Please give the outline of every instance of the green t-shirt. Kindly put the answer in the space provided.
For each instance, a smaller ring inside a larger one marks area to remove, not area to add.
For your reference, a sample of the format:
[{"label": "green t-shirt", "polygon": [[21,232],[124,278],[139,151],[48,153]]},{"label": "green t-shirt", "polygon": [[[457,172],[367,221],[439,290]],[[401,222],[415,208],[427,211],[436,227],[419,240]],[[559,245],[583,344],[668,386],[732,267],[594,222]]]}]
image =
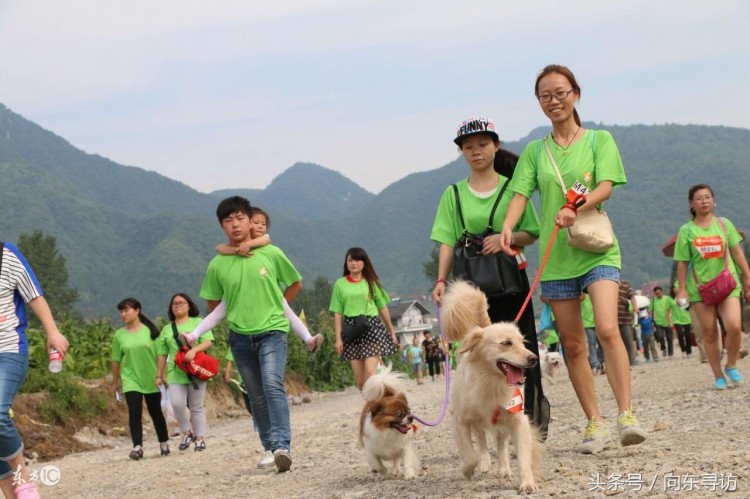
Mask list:
[{"label": "green t-shirt", "polygon": [[590,299],[590,296],[586,293],[581,303],[581,311],[583,323],[584,328],[595,328],[595,323],[593,311],[593,306]]},{"label": "green t-shirt", "polygon": [[[690,262],[687,279],[687,291],[690,302],[703,301],[698,292],[693,273],[694,269],[700,283],[704,284],[717,276],[725,267],[725,253],[727,246],[731,249],[742,241],[741,236],[731,221],[726,218],[722,217],[726,231],[726,236],[715,216],[713,222],[708,228],[700,228],[692,221],[685,224],[680,228],[675,245],[673,260]],[[730,253],[728,264],[728,269],[739,283],[729,297],[739,297],[742,288],[734,262]]]},{"label": "green t-shirt", "polygon": [[[493,195],[486,198],[477,197],[469,188],[468,179],[463,179],[456,183],[458,189],[462,212],[467,231],[472,234],[479,235],[486,230],[492,208],[498,193],[506,181],[506,177],[498,174],[498,186]],[[440,200],[431,233],[431,240],[454,247],[462,234],[462,228],[456,207],[454,187],[450,186],[445,189]],[[514,230],[527,232],[535,237],[539,236],[540,229],[538,216],[532,204],[528,203],[526,209]],[[492,227],[497,233],[501,231],[508,205],[512,197],[509,185],[499,203],[494,216]]]},{"label": "green t-shirt", "polygon": [[150,329],[144,325],[137,331],[133,332],[128,331],[124,328],[118,329],[113,336],[111,354],[111,360],[120,363],[120,377],[123,393],[135,391],[146,394],[160,392],[155,382],[156,374],[156,341],[151,339]]},{"label": "green t-shirt", "polygon": [[667,317],[667,312],[674,307],[674,300],[669,296],[663,295],[661,299],[654,296],[649,306],[649,310],[653,313],[654,322],[657,326],[668,327],[669,325]]},{"label": "green t-shirt", "polygon": [[[170,321],[161,331],[159,336],[156,341],[156,346],[157,354],[167,357],[167,384],[189,384],[190,382],[186,373],[175,365],[174,360],[176,354],[178,350],[178,346],[174,339],[172,324]],[[187,333],[193,331],[202,320],[200,317],[191,317],[184,323],[177,326],[178,333]],[[200,342],[214,339],[213,333],[209,330],[200,337]]]},{"label": "green t-shirt", "polygon": [[[614,189],[625,184],[626,178],[620,154],[610,132],[602,130],[587,130],[579,141],[564,150],[552,140],[548,140],[551,152],[561,172],[567,191],[577,182],[591,191],[602,181],[610,181]],[[541,194],[541,235],[539,241],[539,257],[541,261],[555,226],[556,215],[566,202],[557,176],[545,150],[543,139],[533,141],[526,146],[518,162],[509,190],[522,195],[529,199],[537,189]],[[622,267],[619,246],[615,237],[615,244],[603,254],[594,254],[568,245],[565,231],[560,231],[556,238],[547,263],[541,277],[541,281],[563,280],[580,277],[597,266]]]},{"label": "green t-shirt", "polygon": [[369,297],[369,287],[367,282],[364,278],[355,283],[349,281],[346,277],[342,277],[335,282],[330,303],[329,310],[335,313],[339,313],[347,317],[354,317],[359,315],[378,316],[378,311],[386,307],[390,301],[390,299],[385,289],[380,286],[376,286],[374,290],[374,299]]},{"label": "green t-shirt", "polygon": [[547,334],[546,338],[544,340],[545,345],[549,348],[550,346],[559,342],[559,337],[555,330],[553,329],[548,329],[546,330]]},{"label": "green t-shirt", "polygon": [[673,324],[682,325],[687,325],[691,324],[691,319],[690,315],[689,310],[681,308],[676,302],[675,300],[672,300],[671,313],[672,311],[672,320]]},{"label": "green t-shirt", "polygon": [[289,331],[289,321],[284,317],[283,296],[280,285],[288,286],[302,279],[300,275],[281,249],[272,245],[268,245],[253,249],[253,256],[248,258],[234,255],[216,255],[209,264],[200,293],[201,297],[208,300],[226,300],[227,320],[232,330],[241,334],[257,334],[269,331]]},{"label": "green t-shirt", "polygon": [[225,358],[226,361],[235,362],[233,355],[231,351],[231,348],[228,348],[226,353]]}]

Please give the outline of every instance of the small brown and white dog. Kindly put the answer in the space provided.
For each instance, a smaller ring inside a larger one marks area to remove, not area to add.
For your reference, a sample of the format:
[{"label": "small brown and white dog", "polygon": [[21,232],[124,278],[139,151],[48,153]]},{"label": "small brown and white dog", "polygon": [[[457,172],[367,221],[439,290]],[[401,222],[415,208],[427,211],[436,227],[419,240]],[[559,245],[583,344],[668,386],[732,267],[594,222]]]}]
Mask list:
[{"label": "small brown and white dog", "polygon": [[555,371],[559,369],[562,364],[562,359],[559,352],[545,352],[541,357],[541,363],[542,381],[549,386],[555,383],[554,377]]},{"label": "small brown and white dog", "polygon": [[416,478],[420,469],[420,462],[414,447],[414,436],[413,417],[405,395],[399,386],[407,378],[406,374],[393,372],[390,365],[368,379],[363,386],[362,394],[366,401],[360,419],[360,443],[365,449],[367,461],[373,470],[384,476],[388,476],[388,470],[382,461],[392,461],[394,474],[399,475],[403,463],[403,477],[407,479]]},{"label": "small brown and white dog", "polygon": [[[524,347],[524,337],[513,323],[489,323],[486,298],[482,292],[467,282],[456,281],[450,284],[442,303],[441,321],[447,336],[453,340],[460,338],[462,343],[460,351],[463,355],[458,365],[452,388],[450,402],[454,437],[462,462],[461,471],[466,478],[471,478],[478,467],[481,472],[489,471],[490,461],[485,432],[496,436],[500,478],[512,478],[508,443],[512,439],[516,452],[520,477],[519,490],[529,494],[537,490],[535,478],[541,475],[543,448],[538,434],[518,403],[523,393],[517,386],[524,382],[523,369],[535,366],[538,357]],[[479,457],[472,446],[472,433],[476,438]]]}]

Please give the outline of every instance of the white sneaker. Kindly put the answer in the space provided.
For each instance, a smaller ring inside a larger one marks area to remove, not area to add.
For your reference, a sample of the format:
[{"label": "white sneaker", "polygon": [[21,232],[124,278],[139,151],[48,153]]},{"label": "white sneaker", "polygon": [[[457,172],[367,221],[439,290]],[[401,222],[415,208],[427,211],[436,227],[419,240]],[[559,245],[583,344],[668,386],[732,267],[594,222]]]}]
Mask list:
[{"label": "white sneaker", "polygon": [[266,468],[271,467],[275,465],[273,451],[265,451],[259,462],[257,466],[259,468]]}]

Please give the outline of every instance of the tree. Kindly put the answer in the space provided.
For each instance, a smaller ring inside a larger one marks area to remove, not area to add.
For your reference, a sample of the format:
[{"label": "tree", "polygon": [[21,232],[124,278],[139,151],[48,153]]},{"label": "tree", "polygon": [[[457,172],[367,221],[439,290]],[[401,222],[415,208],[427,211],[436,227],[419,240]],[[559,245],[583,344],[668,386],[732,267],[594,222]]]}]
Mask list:
[{"label": "tree", "polygon": [[322,312],[328,313],[329,306],[333,289],[332,284],[324,277],[320,276],[315,279],[312,288],[305,287],[302,291],[290,306],[297,314],[304,310],[308,328],[313,335],[321,329],[320,314]]},{"label": "tree", "polygon": [[433,247],[430,254],[429,260],[423,263],[423,271],[425,275],[429,280],[432,283],[436,281],[438,277],[439,251],[440,245],[436,243]]},{"label": "tree", "polygon": [[18,248],[24,255],[31,266],[42,288],[45,297],[55,317],[61,316],[78,317],[78,312],[73,309],[73,305],[79,298],[78,290],[74,288],[68,288],[68,273],[65,259],[56,248],[56,239],[52,236],[45,236],[43,232],[39,230],[31,234],[23,233],[19,236]]}]

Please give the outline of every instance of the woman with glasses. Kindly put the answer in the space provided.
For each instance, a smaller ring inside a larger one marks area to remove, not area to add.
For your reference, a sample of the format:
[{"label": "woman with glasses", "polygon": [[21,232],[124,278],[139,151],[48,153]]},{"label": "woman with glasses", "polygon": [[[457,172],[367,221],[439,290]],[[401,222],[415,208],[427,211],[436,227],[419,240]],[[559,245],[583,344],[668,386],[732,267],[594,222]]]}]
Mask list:
[{"label": "woman with glasses", "polygon": [[[736,366],[742,344],[742,313],[740,303],[740,294],[750,295],[750,268],[741,246],[742,237],[729,219],[714,214],[715,203],[714,192],[708,184],[697,184],[689,188],[688,197],[692,219],[680,228],[676,242],[673,259],[677,262],[678,291],[676,295],[678,303],[688,299],[702,331],[705,352],[714,377],[714,389],[723,390],[728,386],[724,374],[736,385],[745,381]],[[714,280],[724,271],[729,273],[735,287],[718,303],[707,302],[697,286]],[[725,346],[727,351],[724,373],[721,366],[721,344],[717,322],[720,317],[726,332]]]},{"label": "woman with glasses", "polygon": [[[514,193],[503,224],[502,245],[506,253],[512,253],[513,228],[521,217],[533,193],[538,190],[541,196],[541,232],[539,249],[541,261],[556,225],[563,229],[574,225],[578,214],[598,207],[609,198],[615,188],[625,184],[626,178],[617,146],[609,132],[583,129],[576,107],[582,91],[572,72],[565,66],[551,65],[544,68],[536,79],[535,93],[542,110],[551,122],[552,132],[548,137],[530,143],[521,155],[509,188]],[[580,298],[582,291],[589,294],[593,308],[596,333],[604,351],[608,377],[618,408],[618,430],[622,446],[638,444],[645,440],[645,435],[632,411],[630,368],[627,353],[619,332],[617,313],[621,259],[617,240],[601,255],[568,245],[566,231],[561,230],[555,240],[541,278],[541,294],[551,305],[566,356],[569,376],[588,421],[582,442],[575,450],[585,454],[597,454],[611,442],[610,433],[599,412],[582,319]],[[560,184],[553,162],[558,166],[564,185]]]},{"label": "woman with glasses", "polygon": [[[203,451],[206,447],[204,439],[207,427],[204,403],[207,385],[207,380],[189,379],[187,373],[175,365],[174,359],[179,349],[177,338],[178,334],[192,331],[201,321],[198,307],[186,293],[177,293],[172,297],[167,314],[171,322],[162,329],[157,341],[157,362],[156,385],[168,387],[169,397],[182,434],[182,438],[178,448],[181,451],[187,450],[194,441],[194,451]],[[206,331],[200,338],[200,342],[195,344],[185,355],[185,360],[190,363],[198,352],[205,351],[211,347],[214,337],[212,331]]]}]

